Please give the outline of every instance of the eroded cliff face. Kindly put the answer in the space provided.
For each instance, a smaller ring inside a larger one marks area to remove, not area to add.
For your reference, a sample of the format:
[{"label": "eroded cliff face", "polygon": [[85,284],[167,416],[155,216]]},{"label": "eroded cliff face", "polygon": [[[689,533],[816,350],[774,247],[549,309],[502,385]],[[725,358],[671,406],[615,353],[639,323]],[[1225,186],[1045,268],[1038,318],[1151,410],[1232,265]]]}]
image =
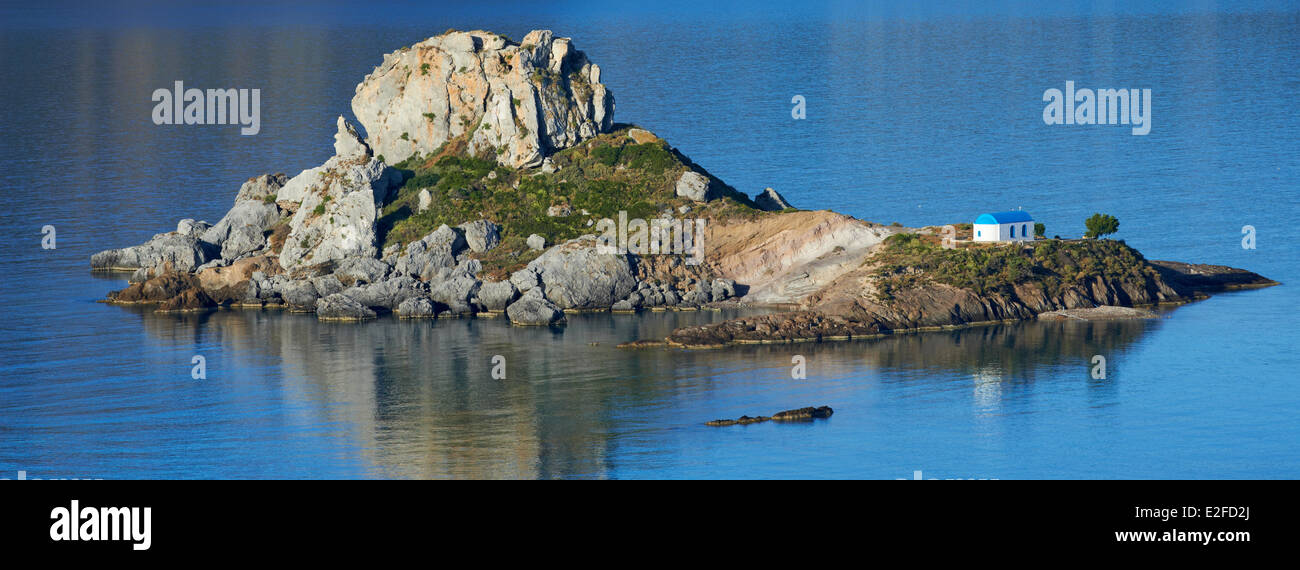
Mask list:
[{"label": "eroded cliff face", "polygon": [[613,128],[614,97],[601,82],[601,70],[573,46],[569,38],[557,38],[548,30],[536,30],[517,43],[490,31],[448,32],[386,55],[382,63],[358,85],[351,105],[355,115],[365,129],[372,152],[392,163],[433,152],[453,138],[466,137],[470,154],[494,156],[499,163],[511,167],[539,166],[546,156]]},{"label": "eroded cliff face", "polygon": [[859,267],[873,249],[900,229],[869,223],[830,210],[783,213],[717,224],[710,228],[706,245],[708,265],[719,274],[749,286],[746,296],[747,301],[769,304],[797,304],[841,277]]}]

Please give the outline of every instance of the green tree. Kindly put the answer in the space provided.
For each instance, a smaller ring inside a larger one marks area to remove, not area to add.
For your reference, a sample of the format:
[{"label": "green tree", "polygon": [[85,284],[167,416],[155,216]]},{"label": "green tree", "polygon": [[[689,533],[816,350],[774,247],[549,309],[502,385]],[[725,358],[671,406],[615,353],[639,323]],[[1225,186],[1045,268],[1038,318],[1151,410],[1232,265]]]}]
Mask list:
[{"label": "green tree", "polygon": [[1034,223],[1034,235],[1037,237],[1045,237],[1045,224],[1041,223]]},{"label": "green tree", "polygon": [[1116,217],[1108,214],[1095,213],[1084,222],[1087,229],[1084,237],[1093,238],[1099,238],[1106,235],[1116,233],[1119,228],[1119,222]]}]

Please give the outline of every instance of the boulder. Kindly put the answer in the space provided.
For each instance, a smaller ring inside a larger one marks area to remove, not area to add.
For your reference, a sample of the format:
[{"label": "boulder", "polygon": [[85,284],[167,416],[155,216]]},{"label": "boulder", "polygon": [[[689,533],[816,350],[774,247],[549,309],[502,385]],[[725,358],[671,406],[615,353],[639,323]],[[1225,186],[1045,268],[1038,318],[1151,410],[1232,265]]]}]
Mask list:
[{"label": "boulder", "polygon": [[482,308],[487,311],[504,311],[510,303],[516,299],[518,292],[513,284],[508,281],[488,281],[481,284],[477,293],[477,297]]},{"label": "boulder", "polygon": [[358,85],[350,105],[367,134],[372,152],[398,162],[414,155],[431,154],[450,139],[470,133],[467,150],[473,154],[490,153],[501,164],[513,167],[537,167],[548,153],[569,147],[613,128],[614,97],[600,81],[600,70],[565,38],[557,38],[549,31],[532,31],[517,44],[498,34],[481,31],[452,31],[385,55],[381,64]]},{"label": "boulder", "polygon": [[599,252],[595,236],[584,236],[569,241],[552,248],[531,262],[527,266],[539,275],[545,289],[545,297],[561,309],[608,309],[615,302],[624,298],[636,288],[637,280],[627,255]]},{"label": "boulder", "polygon": [[280,255],[280,263],[285,270],[294,270],[342,260],[348,257],[377,257],[375,225],[378,210],[401,181],[402,174],[376,159],[357,155],[346,157],[333,157],[322,166],[306,170],[287,182],[279,192],[279,202],[294,212],[289,222],[290,230]]},{"label": "boulder", "polygon": [[320,296],[326,296],[341,292],[346,288],[336,275],[327,275],[313,278],[310,280],[315,289]]},{"label": "boulder", "polygon": [[369,148],[361,139],[353,125],[340,115],[337,119],[337,129],[334,146],[335,156],[344,157],[369,157],[371,153]]},{"label": "boulder", "polygon": [[531,234],[526,240],[526,245],[532,250],[539,251],[545,249],[546,239],[538,234]]},{"label": "boulder", "polygon": [[330,321],[357,321],[376,318],[377,314],[372,310],[353,299],[342,294],[333,294],[316,301],[316,313],[318,319]]},{"label": "boulder", "polygon": [[780,211],[785,209],[794,208],[784,198],[780,193],[769,187],[755,195],[753,200],[759,209],[767,211]]},{"label": "boulder", "polygon": [[466,313],[475,312],[471,300],[477,293],[481,282],[471,275],[461,272],[456,272],[452,275],[429,283],[429,297],[440,304],[445,305],[454,313]]},{"label": "boulder", "polygon": [[500,243],[500,226],[488,220],[478,220],[462,224],[458,227],[463,233],[464,239],[470,250],[476,252],[486,252]]},{"label": "boulder", "polygon": [[276,204],[257,200],[245,200],[237,202],[220,221],[202,234],[201,240],[221,250],[221,259],[231,261],[262,248],[266,243],[265,232],[282,219],[280,211]]},{"label": "boulder", "polygon": [[687,198],[697,202],[703,202],[718,198],[717,192],[714,187],[709,178],[695,171],[685,171],[678,179],[675,186],[677,196]]},{"label": "boulder", "polygon": [[507,306],[506,313],[512,324],[521,325],[543,325],[560,324],[566,321],[564,314],[560,309],[538,294],[528,294]]},{"label": "boulder", "polygon": [[341,260],[337,265],[333,274],[338,278],[340,282],[360,285],[380,282],[386,278],[392,269],[388,264],[381,260],[370,257],[352,257]]},{"label": "boulder", "polygon": [[526,292],[536,287],[541,284],[540,276],[531,268],[524,268],[511,274],[509,280],[519,292]]},{"label": "boulder", "polygon": [[191,272],[211,259],[213,255],[210,247],[193,237],[176,233],[158,234],[143,244],[126,248],[106,250],[92,255],[90,262],[92,268],[104,270],[133,270],[141,268],[151,268],[169,263],[175,271]]},{"label": "boulder", "polygon": [[428,210],[432,203],[432,196],[428,188],[420,190],[418,194],[418,212],[424,212]]},{"label": "boulder", "polygon": [[202,234],[208,230],[213,225],[205,221],[197,221],[187,218],[179,221],[177,226],[176,233],[196,238],[200,238]]},{"label": "boulder", "polygon": [[456,267],[456,256],[468,247],[462,232],[451,228],[444,224],[428,235],[407,245],[403,254],[397,258],[394,264],[395,273],[414,276],[426,281],[433,279],[439,270]]},{"label": "boulder", "polygon": [[631,301],[625,299],[618,301],[611,306],[611,310],[617,312],[635,312],[636,308]]},{"label": "boulder", "polygon": [[282,299],[290,309],[303,311],[314,310],[316,301],[320,296],[311,280],[297,280],[288,282],[277,288]]},{"label": "boulder", "polygon": [[237,242],[229,245],[231,253],[248,246],[248,238],[241,233],[246,226],[255,232],[259,248],[264,242],[263,233],[277,223],[282,216],[275,203],[267,203],[262,200],[239,200],[224,217],[203,234],[202,240],[222,249],[222,259],[234,259],[239,255],[226,255],[226,241],[233,236]]},{"label": "boulder", "polygon": [[355,300],[367,307],[374,309],[396,310],[406,299],[426,295],[426,290],[422,283],[409,276],[400,276],[383,281],[357,286],[344,290],[342,294]]},{"label": "boulder", "polygon": [[714,301],[718,301],[730,298],[735,297],[736,293],[735,286],[735,280],[719,278],[712,281],[711,288],[711,293]]},{"label": "boulder", "polygon": [[411,297],[401,302],[396,311],[400,318],[435,318],[437,313],[434,303],[428,297]]},{"label": "boulder", "polygon": [[639,128],[632,128],[627,131],[627,135],[635,142],[638,144],[644,144],[654,142],[658,140],[658,137],[649,131]]},{"label": "boulder", "polygon": [[278,199],[277,194],[280,188],[284,186],[288,179],[286,175],[282,173],[276,174],[265,174],[248,179],[241,187],[238,192],[235,201],[237,203],[248,200],[264,202],[273,197]]}]

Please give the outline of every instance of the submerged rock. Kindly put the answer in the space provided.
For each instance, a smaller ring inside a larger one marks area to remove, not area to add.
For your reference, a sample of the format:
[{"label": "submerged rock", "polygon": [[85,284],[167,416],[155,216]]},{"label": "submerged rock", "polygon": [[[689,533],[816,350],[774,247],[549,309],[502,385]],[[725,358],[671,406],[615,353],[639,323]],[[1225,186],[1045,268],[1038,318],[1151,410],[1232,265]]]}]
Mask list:
[{"label": "submerged rock", "polygon": [[771,420],[802,420],[824,418],[830,417],[833,413],[833,409],[828,406],[822,406],[818,407],[808,407],[792,410],[787,410],[773,414]]},{"label": "submerged rock", "polygon": [[335,294],[316,300],[316,313],[319,320],[334,321],[357,321],[376,318],[377,314],[372,310],[353,299],[342,294]]},{"label": "submerged rock", "polygon": [[741,425],[771,421],[798,421],[829,418],[833,413],[833,409],[827,406],[808,407],[792,410],[781,411],[770,416],[760,416],[752,417],[745,415],[735,419],[721,419],[709,421],[705,425],[717,427],[736,425]]}]

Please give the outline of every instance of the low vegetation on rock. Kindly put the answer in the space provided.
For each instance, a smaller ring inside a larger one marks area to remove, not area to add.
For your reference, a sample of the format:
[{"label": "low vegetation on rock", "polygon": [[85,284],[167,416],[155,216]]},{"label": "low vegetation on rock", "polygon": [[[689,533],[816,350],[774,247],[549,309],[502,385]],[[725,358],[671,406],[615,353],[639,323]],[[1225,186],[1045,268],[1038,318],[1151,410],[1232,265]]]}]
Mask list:
[{"label": "low vegetation on rock", "polygon": [[944,248],[933,237],[909,233],[902,233],[886,238],[883,249],[872,259],[877,263],[877,288],[881,300],[890,300],[896,291],[922,286],[931,281],[973,291],[981,295],[1011,292],[1018,283],[1039,282],[1050,296],[1058,295],[1064,287],[1085,285],[1099,278],[1115,284],[1143,285],[1160,274],[1138,251],[1121,241],[1099,240],[1066,241],[1062,240],[1040,240],[1020,245],[992,244],[963,244],[971,247]]}]

